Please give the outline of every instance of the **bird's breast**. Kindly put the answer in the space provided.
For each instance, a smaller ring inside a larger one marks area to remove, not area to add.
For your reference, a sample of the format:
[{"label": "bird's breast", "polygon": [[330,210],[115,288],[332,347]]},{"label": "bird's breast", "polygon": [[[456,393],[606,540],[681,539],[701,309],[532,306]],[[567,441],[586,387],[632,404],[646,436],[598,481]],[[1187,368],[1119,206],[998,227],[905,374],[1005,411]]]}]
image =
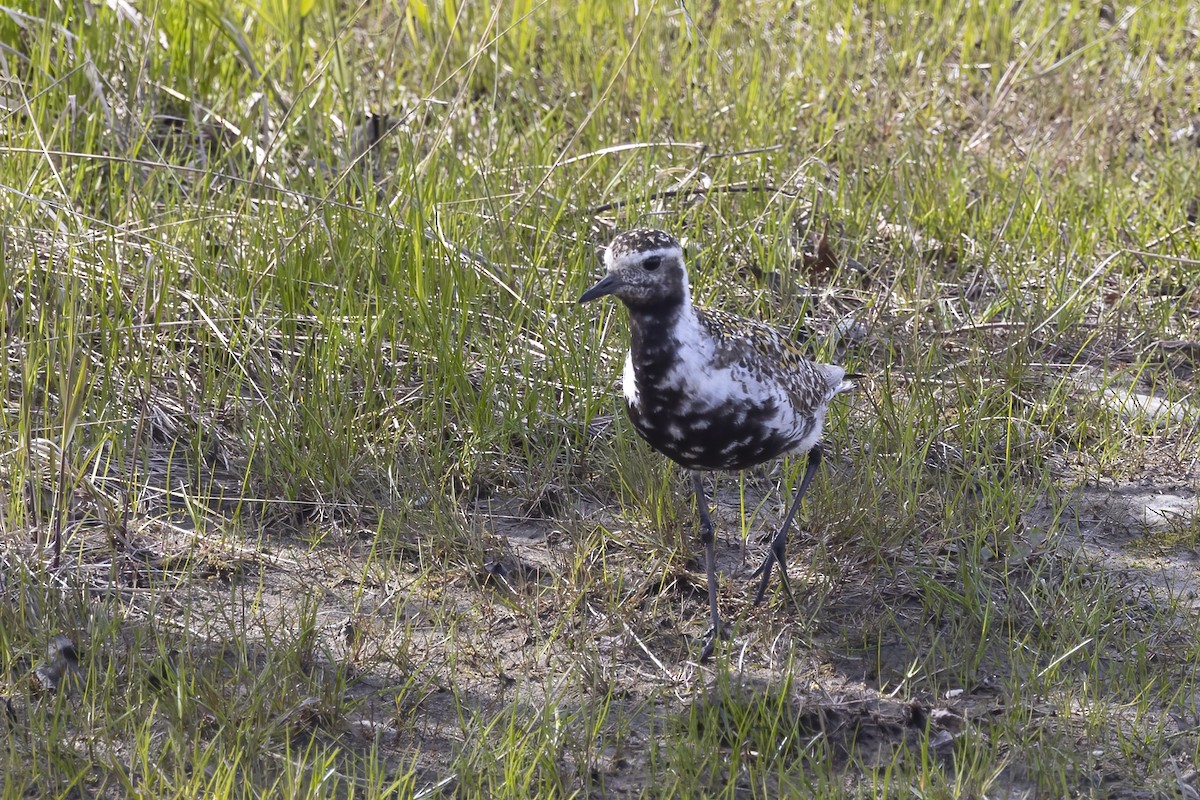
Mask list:
[{"label": "bird's breast", "polygon": [[715,340],[698,325],[694,314],[685,308],[673,317],[634,317],[631,346],[624,365],[623,384],[628,414],[638,434],[653,447],[688,469],[744,469],[785,453],[810,448],[820,434],[821,416],[796,403],[785,377],[765,370],[759,361],[732,359],[719,352]]},{"label": "bird's breast", "polygon": [[706,368],[681,356],[667,363],[656,360],[639,361],[635,355],[626,360],[625,393],[628,414],[639,435],[655,448],[686,468],[706,470],[747,468],[795,449],[810,433],[814,421],[798,419],[781,388],[758,383],[730,368]]}]

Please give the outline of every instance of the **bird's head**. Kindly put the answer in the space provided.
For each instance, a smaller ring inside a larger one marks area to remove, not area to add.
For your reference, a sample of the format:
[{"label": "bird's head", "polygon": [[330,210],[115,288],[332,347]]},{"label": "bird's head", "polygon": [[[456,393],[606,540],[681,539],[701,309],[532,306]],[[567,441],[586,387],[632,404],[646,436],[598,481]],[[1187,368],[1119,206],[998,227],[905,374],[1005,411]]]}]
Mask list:
[{"label": "bird's head", "polygon": [[604,258],[607,275],[579,298],[581,304],[606,295],[614,295],[632,309],[671,308],[689,300],[689,282],[683,259],[683,251],[678,241],[663,231],[651,229],[636,229],[618,235],[605,250]]}]

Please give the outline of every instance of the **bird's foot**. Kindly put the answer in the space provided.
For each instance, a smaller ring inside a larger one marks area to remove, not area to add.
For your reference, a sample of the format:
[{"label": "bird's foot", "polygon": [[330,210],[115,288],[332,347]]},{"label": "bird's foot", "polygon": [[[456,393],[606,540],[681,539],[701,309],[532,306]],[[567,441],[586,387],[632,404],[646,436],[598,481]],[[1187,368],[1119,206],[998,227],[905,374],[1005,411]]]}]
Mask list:
[{"label": "bird's foot", "polygon": [[761,564],[751,575],[751,579],[759,578],[759,586],[753,601],[753,606],[757,607],[763,600],[768,587],[773,568],[776,561],[776,557],[773,551],[769,551]]},{"label": "bird's foot", "polygon": [[705,643],[701,652],[700,657],[701,663],[706,662],[712,657],[717,641],[722,640],[729,641],[732,637],[732,630],[730,626],[725,624],[721,624],[719,629],[712,626],[705,632],[704,637]]},{"label": "bird's foot", "polygon": [[751,574],[751,578],[759,578],[759,585],[752,605],[757,607],[765,597],[774,565],[778,562],[780,582],[789,601],[799,611],[800,607],[792,591],[786,567],[786,561],[778,556],[779,555],[773,550],[768,553],[761,565]]}]

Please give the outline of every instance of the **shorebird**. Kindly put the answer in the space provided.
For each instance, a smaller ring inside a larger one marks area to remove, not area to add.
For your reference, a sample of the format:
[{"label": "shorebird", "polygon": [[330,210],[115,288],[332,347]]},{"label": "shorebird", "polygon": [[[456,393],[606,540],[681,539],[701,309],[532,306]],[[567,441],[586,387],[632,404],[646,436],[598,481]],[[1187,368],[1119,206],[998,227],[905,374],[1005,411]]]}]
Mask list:
[{"label": "shorebird", "polygon": [[628,415],[639,435],[654,448],[691,472],[705,554],[711,624],[700,660],[710,657],[717,639],[724,636],[717,603],[714,530],[700,473],[708,471],[745,469],[787,454],[807,454],[805,471],[794,498],[762,564],[751,576],[760,578],[753,605],[762,602],[777,563],[783,589],[794,604],[786,567],[787,534],[801,502],[822,460],[820,438],[830,399],[854,386],[843,367],[813,362],[793,343],[769,325],[718,310],[693,306],[682,248],[674,237],[658,229],[636,229],[618,235],[605,250],[606,276],[579,297],[580,304],[611,294],[623,302],[629,312],[631,343],[623,370],[623,392]]}]

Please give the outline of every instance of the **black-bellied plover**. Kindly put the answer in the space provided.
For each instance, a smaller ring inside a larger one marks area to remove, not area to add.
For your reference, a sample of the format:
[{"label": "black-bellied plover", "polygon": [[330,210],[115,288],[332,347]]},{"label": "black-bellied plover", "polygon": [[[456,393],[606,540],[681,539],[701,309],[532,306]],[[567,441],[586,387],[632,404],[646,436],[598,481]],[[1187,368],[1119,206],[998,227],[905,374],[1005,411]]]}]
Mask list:
[{"label": "black-bellied plover", "polygon": [[814,362],[777,330],[759,321],[692,305],[682,248],[676,239],[660,230],[638,229],[617,235],[604,253],[607,275],[578,299],[581,304],[609,294],[623,301],[630,315],[631,345],[624,366],[623,389],[629,416],[641,438],[692,473],[705,552],[711,625],[701,658],[710,656],[717,638],[723,635],[717,604],[714,533],[700,472],[745,469],[786,454],[807,453],[806,468],[794,498],[762,564],[753,575],[760,578],[754,605],[761,603],[777,562],[785,592],[791,598],[785,562],[788,529],[823,457],[819,440],[830,399],[854,386],[843,367]]}]

